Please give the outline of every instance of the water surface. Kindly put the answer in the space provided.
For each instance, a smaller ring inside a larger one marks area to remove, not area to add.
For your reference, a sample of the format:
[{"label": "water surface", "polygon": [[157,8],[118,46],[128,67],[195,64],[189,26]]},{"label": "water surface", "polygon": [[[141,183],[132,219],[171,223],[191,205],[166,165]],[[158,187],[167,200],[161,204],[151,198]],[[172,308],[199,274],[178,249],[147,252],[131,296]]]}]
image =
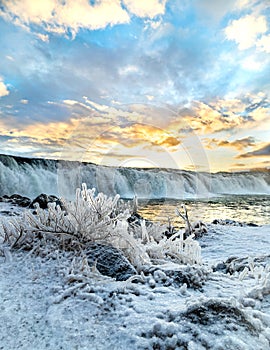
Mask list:
[{"label": "water surface", "polygon": [[209,223],[216,219],[230,219],[242,222],[251,223],[262,225],[270,224],[270,195],[231,195],[229,196],[222,196],[209,199],[186,200],[182,201],[170,199],[158,200],[149,200],[147,201],[139,200],[139,211],[142,216],[153,221],[159,221],[162,223],[167,223],[170,216],[176,226],[183,227],[183,220],[175,215],[175,208],[181,209],[182,202],[186,205],[191,222],[200,220],[204,222]]}]

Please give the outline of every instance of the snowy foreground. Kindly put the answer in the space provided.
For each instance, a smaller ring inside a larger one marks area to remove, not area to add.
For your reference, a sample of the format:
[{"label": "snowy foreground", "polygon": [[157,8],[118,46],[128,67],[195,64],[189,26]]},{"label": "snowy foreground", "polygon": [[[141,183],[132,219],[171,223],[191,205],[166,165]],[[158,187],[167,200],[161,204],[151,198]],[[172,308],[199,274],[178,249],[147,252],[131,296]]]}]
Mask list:
[{"label": "snowy foreground", "polygon": [[[202,248],[203,266],[192,267],[193,282],[189,284],[171,284],[158,267],[145,278],[121,282],[102,276],[96,271],[90,270],[80,259],[74,259],[72,253],[55,251],[49,257],[35,256],[24,251],[12,251],[12,256],[0,255],[0,322],[1,326],[0,339],[0,349],[126,349],[187,349],[192,350],[209,349],[213,350],[232,349],[270,349],[270,227],[245,227],[209,225],[208,232],[199,241]],[[179,265],[169,263],[161,269],[179,270]],[[229,257],[240,258],[231,263],[223,264]]]}]

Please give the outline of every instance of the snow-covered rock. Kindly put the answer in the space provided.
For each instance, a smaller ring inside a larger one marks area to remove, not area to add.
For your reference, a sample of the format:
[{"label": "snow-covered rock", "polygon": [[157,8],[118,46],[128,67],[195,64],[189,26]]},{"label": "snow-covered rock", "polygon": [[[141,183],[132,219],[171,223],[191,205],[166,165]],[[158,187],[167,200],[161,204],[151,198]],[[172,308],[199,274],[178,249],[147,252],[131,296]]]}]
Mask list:
[{"label": "snow-covered rock", "polygon": [[121,251],[112,246],[95,243],[88,246],[86,251],[86,255],[90,266],[91,265],[95,264],[99,272],[107,276],[115,278],[117,280],[122,281],[126,280],[130,277],[137,274],[137,271],[127,259]]}]

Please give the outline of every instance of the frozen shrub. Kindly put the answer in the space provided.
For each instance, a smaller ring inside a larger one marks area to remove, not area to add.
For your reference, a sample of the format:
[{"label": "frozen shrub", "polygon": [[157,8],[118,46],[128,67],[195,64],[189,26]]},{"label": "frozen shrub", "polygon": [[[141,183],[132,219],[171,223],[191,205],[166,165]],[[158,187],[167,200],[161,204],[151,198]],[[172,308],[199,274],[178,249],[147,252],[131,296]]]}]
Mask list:
[{"label": "frozen shrub", "polygon": [[132,230],[129,229],[128,218],[135,213],[122,203],[118,206],[119,195],[111,198],[102,193],[95,194],[95,189],[88,189],[85,183],[81,189],[77,189],[75,201],[61,200],[63,207],[51,202],[46,210],[42,209],[37,205],[35,214],[28,210],[21,219],[17,218],[2,224],[1,232],[4,239],[12,248],[21,247],[31,249],[40,249],[43,243],[47,248],[52,244],[65,249],[86,250],[89,244],[98,243],[112,246],[121,250],[131,263],[140,270],[145,264],[150,264],[156,259],[162,260],[169,259],[188,264],[201,263],[201,250],[198,242],[194,240],[193,232],[186,239],[183,232],[179,231],[168,238],[162,234],[163,226],[153,223],[147,227],[144,220]]}]

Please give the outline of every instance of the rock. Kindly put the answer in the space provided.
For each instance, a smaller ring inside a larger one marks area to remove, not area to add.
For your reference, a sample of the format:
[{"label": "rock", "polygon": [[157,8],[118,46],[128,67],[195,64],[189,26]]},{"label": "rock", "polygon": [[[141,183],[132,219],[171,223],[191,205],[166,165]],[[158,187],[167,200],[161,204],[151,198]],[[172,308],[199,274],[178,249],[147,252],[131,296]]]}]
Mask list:
[{"label": "rock", "polygon": [[[140,214],[136,213],[132,213],[130,217],[128,219],[127,217],[128,227],[128,232],[136,238],[142,238],[142,231],[143,221],[144,223],[146,228],[150,228],[153,224],[153,222],[147,219],[144,219]],[[162,238],[161,236],[160,239]]]},{"label": "rock", "polygon": [[229,219],[214,219],[212,222],[212,224],[219,225],[237,226],[244,227],[242,226],[246,226],[246,223],[233,220]]},{"label": "rock", "polygon": [[31,201],[32,200],[27,197],[25,197],[18,194],[14,194],[10,196],[5,195],[2,197],[0,197],[0,202],[11,203],[9,204],[16,205],[22,207],[27,207],[30,205]]},{"label": "rock", "polygon": [[212,324],[223,321],[225,323],[224,327],[229,329],[228,325],[234,324],[240,326],[241,326],[249,331],[253,334],[257,334],[257,330],[250,320],[245,312],[238,306],[233,305],[230,301],[226,300],[221,300],[212,298],[201,303],[197,303],[188,307],[187,311],[183,312],[181,316],[181,321],[183,318],[189,320],[194,324],[198,323],[197,324],[210,326]]},{"label": "rock", "polygon": [[270,255],[267,255],[263,256],[256,257],[253,259],[248,258],[250,257],[230,257],[224,262],[219,263],[215,266],[213,267],[213,271],[215,272],[217,271],[223,273],[232,275],[237,272],[239,273],[243,271],[246,267],[249,271],[250,269],[250,264],[253,265],[253,268],[262,266],[265,268],[270,262]]},{"label": "rock", "polygon": [[192,225],[192,234],[196,235],[195,236],[195,239],[200,238],[205,234],[207,233],[207,228],[205,224],[201,221],[200,221],[196,222],[196,223]]},{"label": "rock", "polygon": [[254,223],[251,222],[246,225],[248,226],[253,227],[257,227],[260,226]]},{"label": "rock", "polygon": [[96,262],[96,266],[99,272],[104,275],[114,278],[119,281],[123,281],[128,279],[130,277],[137,274],[137,272],[133,265],[129,262],[122,252],[110,245],[106,245],[95,243],[88,246],[86,252],[87,259],[90,266]]},{"label": "rock", "polygon": [[229,219],[216,219],[212,221],[212,224],[218,225],[217,224],[221,225],[238,226],[242,227],[247,226],[253,227],[257,227],[260,226],[256,224],[251,222],[250,223],[242,222],[237,221]]},{"label": "rock", "polygon": [[213,267],[213,272],[219,272],[226,273],[227,269],[227,265],[223,262],[218,263],[217,265]]},{"label": "rock", "polygon": [[47,209],[48,207],[48,203],[56,203],[56,205],[59,205],[63,210],[63,206],[61,202],[58,197],[57,197],[53,195],[49,195],[42,193],[31,202],[30,207],[31,209],[35,208],[35,204],[38,203],[40,208],[43,209]]},{"label": "rock", "polygon": [[154,223],[153,222],[147,219],[144,219],[141,215],[137,213],[133,213],[127,220],[127,223],[128,221],[129,225],[134,226],[141,226],[141,222],[144,220],[146,227],[150,226]]},{"label": "rock", "polygon": [[160,266],[156,267],[154,266],[146,267],[143,271],[145,275],[152,275],[156,283],[166,286],[170,286],[171,285],[177,288],[181,287],[185,284],[187,288],[198,289],[202,289],[203,286],[208,279],[209,275],[212,271],[209,269],[203,266],[178,265],[175,269],[171,269],[170,265],[166,266],[158,265]]},{"label": "rock", "polygon": [[143,218],[140,214],[136,213],[133,213],[127,220],[130,225],[134,225],[139,226],[141,225],[141,220],[143,220]]}]

